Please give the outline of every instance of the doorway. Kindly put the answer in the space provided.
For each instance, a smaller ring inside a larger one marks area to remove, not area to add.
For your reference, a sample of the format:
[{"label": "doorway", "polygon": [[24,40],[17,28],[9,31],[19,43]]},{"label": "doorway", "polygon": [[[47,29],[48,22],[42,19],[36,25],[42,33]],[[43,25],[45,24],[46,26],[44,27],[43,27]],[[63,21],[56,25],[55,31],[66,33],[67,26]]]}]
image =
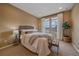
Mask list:
[{"label": "doorway", "polygon": [[59,23],[58,19],[59,21],[58,17],[54,16],[56,17],[47,18],[43,18],[42,21],[42,32],[49,33],[51,33],[54,39],[58,38],[57,37],[58,27]]}]

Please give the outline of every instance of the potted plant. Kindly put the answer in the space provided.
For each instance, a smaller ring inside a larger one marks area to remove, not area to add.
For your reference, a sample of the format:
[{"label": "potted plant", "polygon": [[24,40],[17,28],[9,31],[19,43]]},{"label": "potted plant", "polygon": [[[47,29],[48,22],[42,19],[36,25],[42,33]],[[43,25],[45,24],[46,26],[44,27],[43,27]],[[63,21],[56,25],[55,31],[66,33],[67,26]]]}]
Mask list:
[{"label": "potted plant", "polygon": [[63,32],[64,38],[63,36],[64,41],[69,42],[71,41],[70,35],[71,31],[70,30],[71,26],[70,23],[68,23],[67,21],[63,23]]}]

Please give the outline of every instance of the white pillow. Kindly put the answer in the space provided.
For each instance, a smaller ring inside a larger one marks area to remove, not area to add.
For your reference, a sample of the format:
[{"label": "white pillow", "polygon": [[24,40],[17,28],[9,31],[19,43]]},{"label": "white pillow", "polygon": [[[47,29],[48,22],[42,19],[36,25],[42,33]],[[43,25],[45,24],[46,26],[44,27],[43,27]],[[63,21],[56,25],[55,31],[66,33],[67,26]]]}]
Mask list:
[{"label": "white pillow", "polygon": [[28,29],[26,30],[21,30],[21,34],[22,32],[25,33],[31,33],[39,31],[35,29]]}]

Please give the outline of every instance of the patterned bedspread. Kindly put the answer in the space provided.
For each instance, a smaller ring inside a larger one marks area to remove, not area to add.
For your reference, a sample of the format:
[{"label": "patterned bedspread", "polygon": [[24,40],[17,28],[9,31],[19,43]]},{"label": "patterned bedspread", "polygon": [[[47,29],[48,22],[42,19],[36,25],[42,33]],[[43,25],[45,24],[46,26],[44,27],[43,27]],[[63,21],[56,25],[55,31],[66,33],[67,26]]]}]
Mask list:
[{"label": "patterned bedspread", "polygon": [[[51,52],[50,51],[48,47],[49,43],[51,43],[53,38],[52,39],[52,35],[47,33],[31,33],[27,34],[22,34],[21,37],[21,43],[27,48],[33,52],[38,53],[38,55],[47,55]],[[40,52],[38,52],[39,50]],[[40,44],[39,45],[39,43],[40,43]],[[38,48],[39,48],[39,49],[38,50]],[[41,50],[42,51],[40,51],[40,50]]]}]

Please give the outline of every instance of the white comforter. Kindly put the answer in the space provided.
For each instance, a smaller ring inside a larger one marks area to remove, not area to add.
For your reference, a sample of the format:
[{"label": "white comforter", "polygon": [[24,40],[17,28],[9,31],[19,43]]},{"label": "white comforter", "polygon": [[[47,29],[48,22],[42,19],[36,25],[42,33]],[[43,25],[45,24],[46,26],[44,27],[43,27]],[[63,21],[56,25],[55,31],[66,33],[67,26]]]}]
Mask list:
[{"label": "white comforter", "polygon": [[[37,53],[37,54],[42,56],[47,55],[51,54],[50,53],[50,51],[48,47],[49,44],[48,43],[49,41],[47,37],[46,36],[52,37],[50,36],[52,35],[45,33],[31,33],[29,34],[22,34],[21,37],[21,42],[23,46],[24,44],[24,48],[25,47],[32,51],[33,52]],[[40,37],[38,37],[39,35]],[[43,37],[41,37],[41,36],[42,36]],[[30,40],[30,38],[31,38],[31,39]],[[51,38],[50,37],[50,39],[51,39]]]}]

